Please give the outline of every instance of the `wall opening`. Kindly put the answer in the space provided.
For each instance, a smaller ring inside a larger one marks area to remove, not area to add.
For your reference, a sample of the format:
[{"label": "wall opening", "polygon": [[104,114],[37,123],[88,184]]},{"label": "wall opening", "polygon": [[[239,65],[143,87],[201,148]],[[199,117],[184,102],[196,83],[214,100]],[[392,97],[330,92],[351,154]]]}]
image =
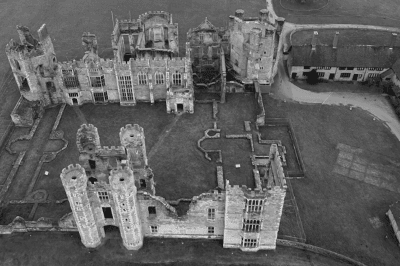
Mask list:
[{"label": "wall opening", "polygon": [[292,79],[296,79],[297,75],[297,73],[292,73]]},{"label": "wall opening", "polygon": [[177,111],[179,112],[183,112],[184,108],[183,104],[177,104]]},{"label": "wall opening", "polygon": [[96,162],[94,160],[90,160],[89,158],[88,163],[89,161],[89,165],[91,169],[95,169],[96,167]]},{"label": "wall opening", "polygon": [[140,179],[140,188],[146,188],[146,181],[144,179]]},{"label": "wall opening", "polygon": [[149,206],[148,209],[149,215],[156,215],[156,207],[154,206]]},{"label": "wall opening", "polygon": [[329,75],[329,80],[333,80],[335,75],[335,73],[334,75],[333,73]]},{"label": "wall opening", "polygon": [[78,105],[78,100],[76,98],[72,98],[72,101],[73,105]]},{"label": "wall opening", "polygon": [[125,53],[124,56],[123,60],[124,60],[127,64],[132,56],[132,54],[130,53]]},{"label": "wall opening", "polygon": [[352,80],[355,81],[358,79],[358,74],[354,74]]},{"label": "wall opening", "polygon": [[28,82],[26,78],[22,78],[21,88],[20,89],[24,91],[30,91],[30,88]]},{"label": "wall opening", "polygon": [[111,207],[102,207],[103,214],[105,219],[113,219],[113,215],[112,212]]}]

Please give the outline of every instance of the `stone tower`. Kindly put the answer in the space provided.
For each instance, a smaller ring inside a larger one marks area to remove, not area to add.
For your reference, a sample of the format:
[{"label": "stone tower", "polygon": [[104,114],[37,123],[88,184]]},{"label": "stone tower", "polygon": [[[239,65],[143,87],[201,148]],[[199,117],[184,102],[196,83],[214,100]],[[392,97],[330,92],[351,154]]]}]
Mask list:
[{"label": "stone tower", "polygon": [[122,146],[126,149],[128,162],[131,169],[137,169],[143,168],[148,165],[147,155],[146,151],[144,131],[143,128],[136,124],[132,126],[131,124],[127,124],[126,126],[121,128],[119,133]]},{"label": "stone tower", "polygon": [[76,166],[70,165],[62,170],[62,172],[60,176],[69,201],[72,212],[78,228],[82,243],[87,247],[92,248],[97,247],[101,242],[101,232],[97,224],[92,210],[90,201],[87,192],[87,183],[88,179],[84,168],[77,164]]},{"label": "stone tower", "polygon": [[100,143],[100,139],[97,128],[91,124],[82,124],[80,128],[78,129],[77,134],[77,147],[80,154],[79,160],[83,167],[87,170],[96,170],[96,163],[97,159],[96,156],[96,152],[101,148]]},{"label": "stone tower", "polygon": [[113,170],[112,169],[109,177],[109,181],[114,201],[114,204],[117,215],[116,219],[118,220],[119,227],[124,246],[129,250],[137,250],[143,246],[143,236],[140,219],[139,218],[139,208],[136,196],[137,191],[134,180],[133,171],[128,168],[120,168]]},{"label": "stone tower", "polygon": [[21,26],[17,26],[17,30],[21,43],[11,40],[6,46],[6,53],[16,81],[22,96],[29,101],[38,101],[42,106],[46,106],[63,102],[61,73],[59,69],[51,38],[44,23],[38,31],[39,39],[34,38],[27,27]]}]

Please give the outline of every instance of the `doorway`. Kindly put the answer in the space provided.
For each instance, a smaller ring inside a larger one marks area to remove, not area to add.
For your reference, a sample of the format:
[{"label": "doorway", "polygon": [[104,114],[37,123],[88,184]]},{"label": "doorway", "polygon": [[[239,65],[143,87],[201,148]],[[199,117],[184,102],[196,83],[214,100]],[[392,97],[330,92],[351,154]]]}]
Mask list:
[{"label": "doorway", "polygon": [[72,101],[73,105],[78,105],[78,100],[76,98],[72,98]]},{"label": "doorway", "polygon": [[112,212],[111,207],[102,207],[103,214],[105,219],[113,219],[113,215]]},{"label": "doorway", "polygon": [[90,160],[89,158],[88,163],[89,161],[89,165],[91,169],[95,169],[96,167],[96,162],[94,160]]},{"label": "doorway", "polygon": [[332,73],[329,75],[329,80],[333,80],[335,75],[336,74]]},{"label": "doorway", "polygon": [[355,81],[358,79],[358,74],[354,74],[352,80]]},{"label": "doorway", "polygon": [[132,54],[130,53],[125,53],[124,56],[123,60],[124,60],[127,64],[132,56]]},{"label": "doorway", "polygon": [[177,112],[183,112],[184,108],[183,104],[177,104]]},{"label": "doorway", "polygon": [[297,73],[292,73],[292,79],[296,79],[297,75]]}]

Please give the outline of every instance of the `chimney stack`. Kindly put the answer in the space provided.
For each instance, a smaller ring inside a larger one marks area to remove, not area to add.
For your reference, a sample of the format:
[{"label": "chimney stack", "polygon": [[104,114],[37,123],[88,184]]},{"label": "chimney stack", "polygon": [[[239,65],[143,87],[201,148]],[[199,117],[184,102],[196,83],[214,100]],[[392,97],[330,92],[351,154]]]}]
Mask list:
[{"label": "chimney stack", "polygon": [[394,47],[397,39],[397,35],[399,34],[396,33],[392,33],[390,48],[388,49],[393,50]]},{"label": "chimney stack", "polygon": [[259,12],[259,18],[260,22],[267,22],[268,20],[269,13],[267,9],[261,9]]},{"label": "chimney stack", "polygon": [[315,30],[313,36],[312,40],[312,44],[311,42],[312,46],[312,51],[315,51],[316,50],[317,38],[318,32],[316,31]]},{"label": "chimney stack", "polygon": [[337,49],[338,41],[339,32],[336,32],[334,37],[333,44],[333,49]]},{"label": "chimney stack", "polygon": [[235,16],[238,18],[243,19],[244,14],[244,10],[240,9],[239,9],[235,11]]}]

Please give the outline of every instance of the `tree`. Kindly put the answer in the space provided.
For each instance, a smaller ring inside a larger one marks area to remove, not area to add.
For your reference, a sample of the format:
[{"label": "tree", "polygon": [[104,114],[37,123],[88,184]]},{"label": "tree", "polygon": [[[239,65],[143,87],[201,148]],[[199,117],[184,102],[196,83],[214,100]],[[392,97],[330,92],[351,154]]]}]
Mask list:
[{"label": "tree", "polygon": [[314,85],[318,83],[319,79],[318,74],[316,70],[317,69],[312,69],[310,72],[306,73],[307,77],[307,83],[312,84],[310,85]]}]

